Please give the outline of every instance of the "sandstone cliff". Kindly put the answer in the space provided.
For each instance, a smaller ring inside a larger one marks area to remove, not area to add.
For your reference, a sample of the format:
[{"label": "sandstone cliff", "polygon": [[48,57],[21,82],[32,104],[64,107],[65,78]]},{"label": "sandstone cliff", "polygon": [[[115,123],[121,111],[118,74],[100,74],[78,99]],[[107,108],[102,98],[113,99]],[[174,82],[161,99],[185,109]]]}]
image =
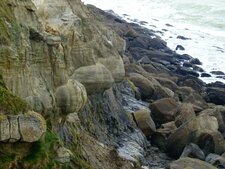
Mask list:
[{"label": "sandstone cliff", "polygon": [[[79,0],[67,1],[69,0],[44,0],[46,1],[38,0],[3,0],[0,6],[0,56],[1,60],[0,67],[1,74],[3,78],[1,96],[1,143],[1,168],[60,168],[64,167],[81,168],[92,168],[83,155],[84,151],[80,142],[84,137],[88,138],[87,143],[94,144],[93,150],[88,153],[97,153],[94,162],[97,162],[97,154],[104,156],[106,163],[112,166],[110,157],[107,157],[111,149],[102,147],[95,139],[83,133],[81,135],[82,126],[74,123],[72,115],[68,122],[67,115],[73,113],[76,118],[77,113],[82,111],[87,102],[88,95],[102,92],[107,89],[111,88],[114,83],[123,80],[125,73],[123,62],[121,57],[125,48],[125,42],[114,32],[108,29],[100,22],[95,20],[95,18]],[[95,149],[103,149],[95,152]],[[65,134],[67,138],[63,138]]]}]

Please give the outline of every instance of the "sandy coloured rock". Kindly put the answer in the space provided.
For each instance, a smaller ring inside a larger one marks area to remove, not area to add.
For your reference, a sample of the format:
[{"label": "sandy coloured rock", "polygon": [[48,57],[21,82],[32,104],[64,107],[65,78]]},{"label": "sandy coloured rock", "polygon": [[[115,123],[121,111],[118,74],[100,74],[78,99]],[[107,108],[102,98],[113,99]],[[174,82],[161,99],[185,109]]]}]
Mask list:
[{"label": "sandy coloured rock", "polygon": [[88,94],[92,94],[91,93],[103,91],[110,88],[114,82],[114,80],[111,73],[104,65],[100,64],[96,64],[96,65],[81,67],[75,71],[71,78],[76,80],[83,84],[84,85],[86,89]]},{"label": "sandy coloured rock", "polygon": [[75,112],[79,112],[85,105],[87,101],[87,95],[85,87],[79,82],[75,80],[71,79],[65,84],[66,85],[61,86],[56,89],[55,95],[57,106],[58,108],[59,106],[60,110],[63,114],[67,114]]}]

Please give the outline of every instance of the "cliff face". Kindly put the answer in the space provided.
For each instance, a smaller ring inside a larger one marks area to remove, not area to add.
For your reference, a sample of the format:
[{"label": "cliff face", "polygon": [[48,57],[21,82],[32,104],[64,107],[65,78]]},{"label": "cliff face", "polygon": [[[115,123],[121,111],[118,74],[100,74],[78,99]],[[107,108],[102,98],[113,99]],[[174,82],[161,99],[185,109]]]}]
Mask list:
[{"label": "cliff face", "polygon": [[[3,103],[4,112],[1,108],[1,141],[2,152],[0,166],[4,168],[66,168],[116,168],[119,164],[125,168],[132,168],[129,162],[120,159],[114,149],[100,144],[84,130],[77,115],[81,116],[85,105],[90,102],[89,95],[97,95],[112,87],[115,82],[119,82],[123,80],[125,73],[122,57],[125,49],[125,42],[114,32],[108,29],[99,21],[95,20],[95,18],[79,0],[9,0],[2,0],[0,6],[0,71],[3,78],[2,90],[10,93],[9,95],[15,97],[20,96],[16,99],[10,100],[3,95],[3,101],[8,99],[9,104],[7,108]],[[19,107],[27,104],[25,109],[20,109],[15,113],[10,110],[13,105]],[[96,111],[97,107],[90,110],[87,105],[84,112]],[[100,96],[98,103],[102,104],[104,98]],[[115,146],[116,141],[113,139],[111,146]],[[97,101],[93,101],[92,104],[98,104]],[[107,116],[112,116],[113,111],[107,111],[112,114]],[[106,141],[108,136],[102,136]],[[99,136],[104,132],[98,131]],[[116,159],[118,163],[111,163]],[[114,105],[118,106],[114,99]],[[110,110],[111,105],[107,106]],[[115,94],[111,92],[112,97]],[[118,116],[115,121],[119,120]],[[103,163],[99,162],[104,159]]]},{"label": "cliff face", "polygon": [[[9,89],[20,96],[26,99],[31,103],[39,101],[39,105],[37,109],[42,112],[47,111],[51,111],[56,104],[56,99],[54,94],[58,87],[66,84],[69,79],[77,79],[88,87],[88,94],[96,90],[103,90],[111,87],[114,81],[120,81],[124,75],[124,69],[122,60],[120,55],[123,53],[124,41],[118,37],[115,33],[109,30],[100,23],[94,21],[94,17],[90,15],[87,9],[82,5],[80,1],[53,1],[44,1],[4,1],[1,5],[2,10],[1,19],[1,40],[1,71],[6,84]],[[88,76],[89,72],[93,72],[92,76]]]}]

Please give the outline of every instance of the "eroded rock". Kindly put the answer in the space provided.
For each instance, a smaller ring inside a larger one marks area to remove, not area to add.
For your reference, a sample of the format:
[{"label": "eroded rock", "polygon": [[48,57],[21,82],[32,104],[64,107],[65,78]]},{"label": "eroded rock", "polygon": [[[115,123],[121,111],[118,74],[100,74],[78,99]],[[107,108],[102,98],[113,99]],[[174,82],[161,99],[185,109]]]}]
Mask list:
[{"label": "eroded rock", "polygon": [[148,110],[140,110],[138,111],[137,111],[133,113],[134,119],[137,124],[137,125],[147,137],[152,135],[156,130],[155,124],[150,115],[150,111]]},{"label": "eroded rock", "polygon": [[29,112],[23,115],[19,116],[18,122],[19,124],[19,128],[21,136],[22,141],[31,143],[32,142],[38,141],[41,137],[46,131],[46,122],[44,118],[39,114],[31,111],[29,111]]},{"label": "eroded rock", "polygon": [[182,152],[181,157],[187,157],[196,158],[202,160],[206,159],[205,158],[205,155],[203,151],[200,149],[198,145],[191,143],[185,147],[183,153]]},{"label": "eroded rock", "polygon": [[216,118],[212,116],[205,115],[203,116],[199,116],[185,123],[178,128],[174,133],[169,136],[168,141],[168,152],[171,156],[175,157],[179,157],[181,154],[185,146],[191,142],[195,143],[200,146],[200,148],[204,150],[206,153],[215,152],[219,154],[221,154],[224,150],[225,152],[225,142],[224,142],[222,134],[218,131],[218,123]]},{"label": "eroded rock", "polygon": [[129,80],[139,89],[141,96],[142,100],[149,99],[153,96],[155,88],[154,87],[152,83],[146,78],[140,74],[136,73],[130,73],[129,76]]},{"label": "eroded rock", "polygon": [[96,92],[100,92],[110,88],[114,82],[114,80],[111,73],[104,65],[100,64],[96,64],[96,65],[82,67],[76,70],[72,76],[72,79],[74,79],[78,81],[84,85],[86,89],[88,94],[94,93]]},{"label": "eroded rock", "polygon": [[217,169],[216,167],[212,166],[212,165],[200,160],[187,157],[183,158],[181,158],[178,160],[172,162],[166,169]]},{"label": "eroded rock", "polygon": [[26,114],[12,115],[5,116],[7,115],[1,115],[0,128],[0,142],[8,142],[12,143],[20,141],[27,142],[31,143],[39,140],[41,137],[46,131],[46,122],[44,118],[39,114],[35,112],[31,111],[28,111]]},{"label": "eroded rock", "polygon": [[195,113],[193,106],[190,104],[189,104],[184,103],[180,105],[178,109],[178,114],[177,114],[175,119],[175,123],[177,127],[181,126],[181,125],[190,120],[196,116]]},{"label": "eroded rock", "polygon": [[0,136],[0,141],[8,141],[10,138],[10,130],[9,126],[10,124],[8,119],[6,115],[1,114],[0,123],[0,133],[1,131]]},{"label": "eroded rock", "polygon": [[64,85],[57,88],[55,94],[57,106],[58,106],[63,114],[67,114],[75,112],[79,112],[85,105],[87,100],[87,94],[84,86],[76,80],[71,79],[69,80],[68,80],[67,84]]},{"label": "eroded rock", "polygon": [[175,116],[177,112],[178,104],[174,99],[170,98],[166,98],[155,101],[151,104],[150,105],[150,110],[152,111],[152,115],[153,119],[156,123],[161,124],[171,121],[175,120]]},{"label": "eroded rock", "polygon": [[[19,118],[18,116],[8,116],[9,121],[10,125],[10,138],[9,142],[15,142],[19,140],[20,140],[21,137],[20,132],[18,117]],[[28,123],[27,125],[29,126]]]}]

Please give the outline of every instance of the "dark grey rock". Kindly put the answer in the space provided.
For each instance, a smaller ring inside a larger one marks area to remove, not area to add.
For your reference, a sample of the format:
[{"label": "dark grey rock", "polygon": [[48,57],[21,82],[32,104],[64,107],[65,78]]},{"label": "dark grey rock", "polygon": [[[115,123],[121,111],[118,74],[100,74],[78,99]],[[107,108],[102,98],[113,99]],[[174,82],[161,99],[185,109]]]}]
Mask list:
[{"label": "dark grey rock", "polygon": [[194,65],[193,67],[193,71],[194,70],[198,72],[204,72],[204,69],[196,65]]},{"label": "dark grey rock", "polygon": [[203,73],[202,72],[201,77],[211,77],[211,75],[207,73]]},{"label": "dark grey rock", "polygon": [[217,105],[225,105],[225,90],[224,88],[208,87],[206,90],[207,95],[207,99],[205,99],[209,102],[213,103]]},{"label": "dark grey rock", "polygon": [[197,65],[202,65],[202,64],[199,59],[195,58],[194,58],[190,60],[190,63]]},{"label": "dark grey rock", "polygon": [[173,25],[169,24],[164,24],[169,27],[173,27]]},{"label": "dark grey rock", "polygon": [[188,62],[184,62],[183,65],[185,67],[192,67],[193,65],[192,64]]},{"label": "dark grey rock", "polygon": [[182,50],[182,51],[186,49],[181,45],[177,45],[175,50]]},{"label": "dark grey rock", "polygon": [[225,75],[225,73],[221,71],[213,71],[209,72],[215,75]]},{"label": "dark grey rock", "polygon": [[180,54],[175,53],[174,56],[179,59],[184,60],[189,60],[193,58],[189,55],[187,54],[178,55]]},{"label": "dark grey rock", "polygon": [[181,67],[175,72],[177,73],[184,76],[191,75],[197,77],[199,77],[199,74],[195,71],[191,69],[183,67]]},{"label": "dark grey rock", "polygon": [[185,147],[182,154],[181,153],[181,157],[188,157],[197,158],[201,160],[204,160],[205,159],[205,155],[203,151],[199,148],[199,146],[193,143],[191,143]]},{"label": "dark grey rock", "polygon": [[176,37],[178,38],[176,39],[187,40],[191,40],[191,38],[188,38],[180,35]]}]

